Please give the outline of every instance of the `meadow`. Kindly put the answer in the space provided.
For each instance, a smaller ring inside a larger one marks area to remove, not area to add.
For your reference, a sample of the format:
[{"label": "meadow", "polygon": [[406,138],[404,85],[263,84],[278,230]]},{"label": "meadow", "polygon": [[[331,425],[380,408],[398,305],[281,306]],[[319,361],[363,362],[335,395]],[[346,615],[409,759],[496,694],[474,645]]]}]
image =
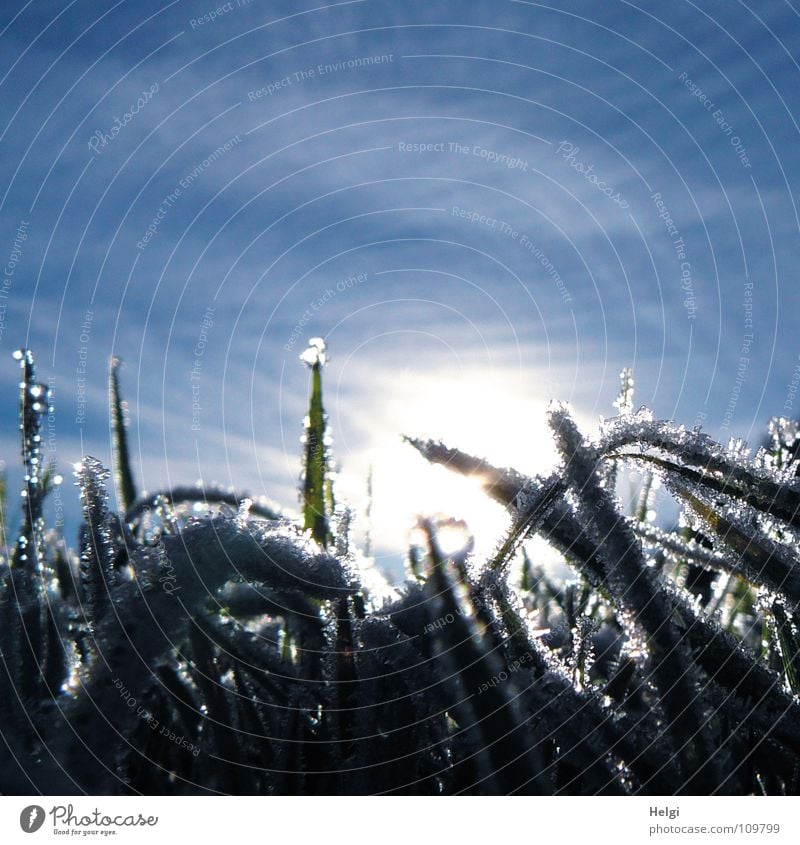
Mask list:
[{"label": "meadow", "polygon": [[[757,450],[737,441],[724,444],[634,406],[632,375],[623,372],[616,417],[604,421],[592,438],[579,430],[567,405],[552,403],[548,420],[562,463],[553,475],[532,478],[460,451],[456,444],[408,439],[407,448],[478,482],[508,513],[508,529],[488,559],[475,557],[469,525],[447,516],[422,514],[409,543],[405,585],[381,591],[373,559],[352,539],[353,510],[337,498],[331,436],[323,403],[324,342],[316,338],[301,357],[311,376],[298,519],[289,518],[265,501],[236,492],[188,486],[144,494],[131,469],[118,361],[111,362],[109,415],[115,443],[111,469],[88,455],[74,468],[84,516],[75,548],[45,521],[44,503],[60,479],[42,450],[44,422],[52,410],[48,386],[37,381],[32,352],[20,350],[20,427],[25,478],[18,518],[3,483],[0,615],[0,792],[7,794],[578,794],[582,795],[797,794],[800,780],[800,602],[798,425],[775,417]],[[529,549],[536,536],[559,552],[572,576],[556,580]],[[661,485],[680,507],[680,520],[667,525],[657,511],[655,491]],[[638,480],[632,507],[619,489],[634,471]],[[111,484],[122,509],[109,507]]]}]

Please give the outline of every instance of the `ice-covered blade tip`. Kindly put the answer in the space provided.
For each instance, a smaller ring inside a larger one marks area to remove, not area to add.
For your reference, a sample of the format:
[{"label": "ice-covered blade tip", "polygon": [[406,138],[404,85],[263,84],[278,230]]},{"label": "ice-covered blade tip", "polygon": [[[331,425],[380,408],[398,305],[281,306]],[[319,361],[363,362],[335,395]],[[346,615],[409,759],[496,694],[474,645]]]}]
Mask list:
[{"label": "ice-covered blade tip", "polygon": [[324,366],[328,359],[326,343],[321,337],[310,338],[308,347],[300,356],[300,360],[311,367],[318,365]]}]

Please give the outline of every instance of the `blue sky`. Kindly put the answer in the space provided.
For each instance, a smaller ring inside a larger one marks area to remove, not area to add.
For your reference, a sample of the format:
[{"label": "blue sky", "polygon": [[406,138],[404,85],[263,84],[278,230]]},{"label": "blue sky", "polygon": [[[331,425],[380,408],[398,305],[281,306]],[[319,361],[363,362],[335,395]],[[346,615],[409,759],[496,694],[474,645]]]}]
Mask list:
[{"label": "blue sky", "polygon": [[[148,490],[201,477],[294,505],[308,376],[297,357],[311,335],[328,339],[327,399],[345,495],[360,507],[370,461],[386,500],[375,540],[382,555],[398,554],[414,509],[459,506],[397,442],[400,432],[436,434],[535,472],[550,459],[543,413],[550,398],[568,399],[585,422],[611,413],[620,369],[633,366],[639,401],[663,417],[757,442],[770,416],[800,411],[791,387],[800,347],[796,338],[800,81],[800,16],[789,2],[632,3],[412,2],[276,3],[142,0],[51,2],[4,2],[0,15],[2,262],[8,271],[0,338],[1,448],[11,471],[18,448],[15,413],[18,373],[10,352],[29,344],[56,393],[55,453],[65,471],[85,451],[109,462],[106,369],[111,354],[124,358],[137,476]],[[79,415],[78,370],[86,362],[86,403]],[[76,515],[78,496],[66,489],[63,498]],[[204,333],[203,353],[193,382],[197,343]]]}]

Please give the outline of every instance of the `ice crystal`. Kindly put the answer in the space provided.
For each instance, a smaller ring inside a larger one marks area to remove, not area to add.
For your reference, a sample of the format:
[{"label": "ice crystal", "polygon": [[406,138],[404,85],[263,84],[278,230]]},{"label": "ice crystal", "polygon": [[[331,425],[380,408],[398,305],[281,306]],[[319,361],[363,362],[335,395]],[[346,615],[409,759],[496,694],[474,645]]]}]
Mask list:
[{"label": "ice crystal", "polygon": [[614,403],[615,407],[619,410],[621,417],[630,416],[633,410],[634,382],[631,368],[625,368],[620,374],[621,385],[619,394]]},{"label": "ice crystal", "polygon": [[308,346],[300,356],[300,360],[310,367],[323,366],[328,362],[327,346],[323,338],[315,337],[310,339]]}]

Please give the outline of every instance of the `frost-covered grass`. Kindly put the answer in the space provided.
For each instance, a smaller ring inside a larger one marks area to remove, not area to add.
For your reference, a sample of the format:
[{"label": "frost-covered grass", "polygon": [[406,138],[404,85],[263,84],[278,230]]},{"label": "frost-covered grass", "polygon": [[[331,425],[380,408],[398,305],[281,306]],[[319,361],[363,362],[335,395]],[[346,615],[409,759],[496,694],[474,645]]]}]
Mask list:
[{"label": "frost-covered grass", "polygon": [[[698,430],[688,431],[632,408],[632,380],[624,373],[618,417],[605,422],[594,440],[581,434],[566,407],[553,406],[549,420],[563,463],[552,477],[526,477],[437,442],[409,440],[427,459],[479,479],[487,494],[507,507],[511,526],[488,561],[473,558],[468,526],[443,517],[421,518],[408,554],[408,581],[392,594],[350,537],[351,512],[336,499],[322,394],[324,346],[316,341],[302,358],[312,371],[299,522],[288,521],[266,503],[225,492],[188,487],[147,495],[137,492],[127,453],[123,407],[116,362],[111,366],[110,413],[115,439],[114,480],[125,514],[108,509],[108,471],[89,456],[76,469],[84,517],[76,553],[44,523],[43,505],[55,475],[42,461],[41,427],[50,405],[48,389],[36,381],[32,355],[22,351],[21,427],[26,481],[19,535],[2,559],[0,606],[0,793],[270,793],[797,794],[800,775],[800,602],[798,430],[792,421],[773,419],[764,447],[752,458],[740,442],[723,447]],[[537,534],[558,551],[575,574],[571,582],[553,583],[525,546]],[[669,531],[655,519],[653,490],[662,483],[683,510],[680,525]],[[618,481],[633,467],[643,478],[634,510],[628,514],[617,496]]]}]

